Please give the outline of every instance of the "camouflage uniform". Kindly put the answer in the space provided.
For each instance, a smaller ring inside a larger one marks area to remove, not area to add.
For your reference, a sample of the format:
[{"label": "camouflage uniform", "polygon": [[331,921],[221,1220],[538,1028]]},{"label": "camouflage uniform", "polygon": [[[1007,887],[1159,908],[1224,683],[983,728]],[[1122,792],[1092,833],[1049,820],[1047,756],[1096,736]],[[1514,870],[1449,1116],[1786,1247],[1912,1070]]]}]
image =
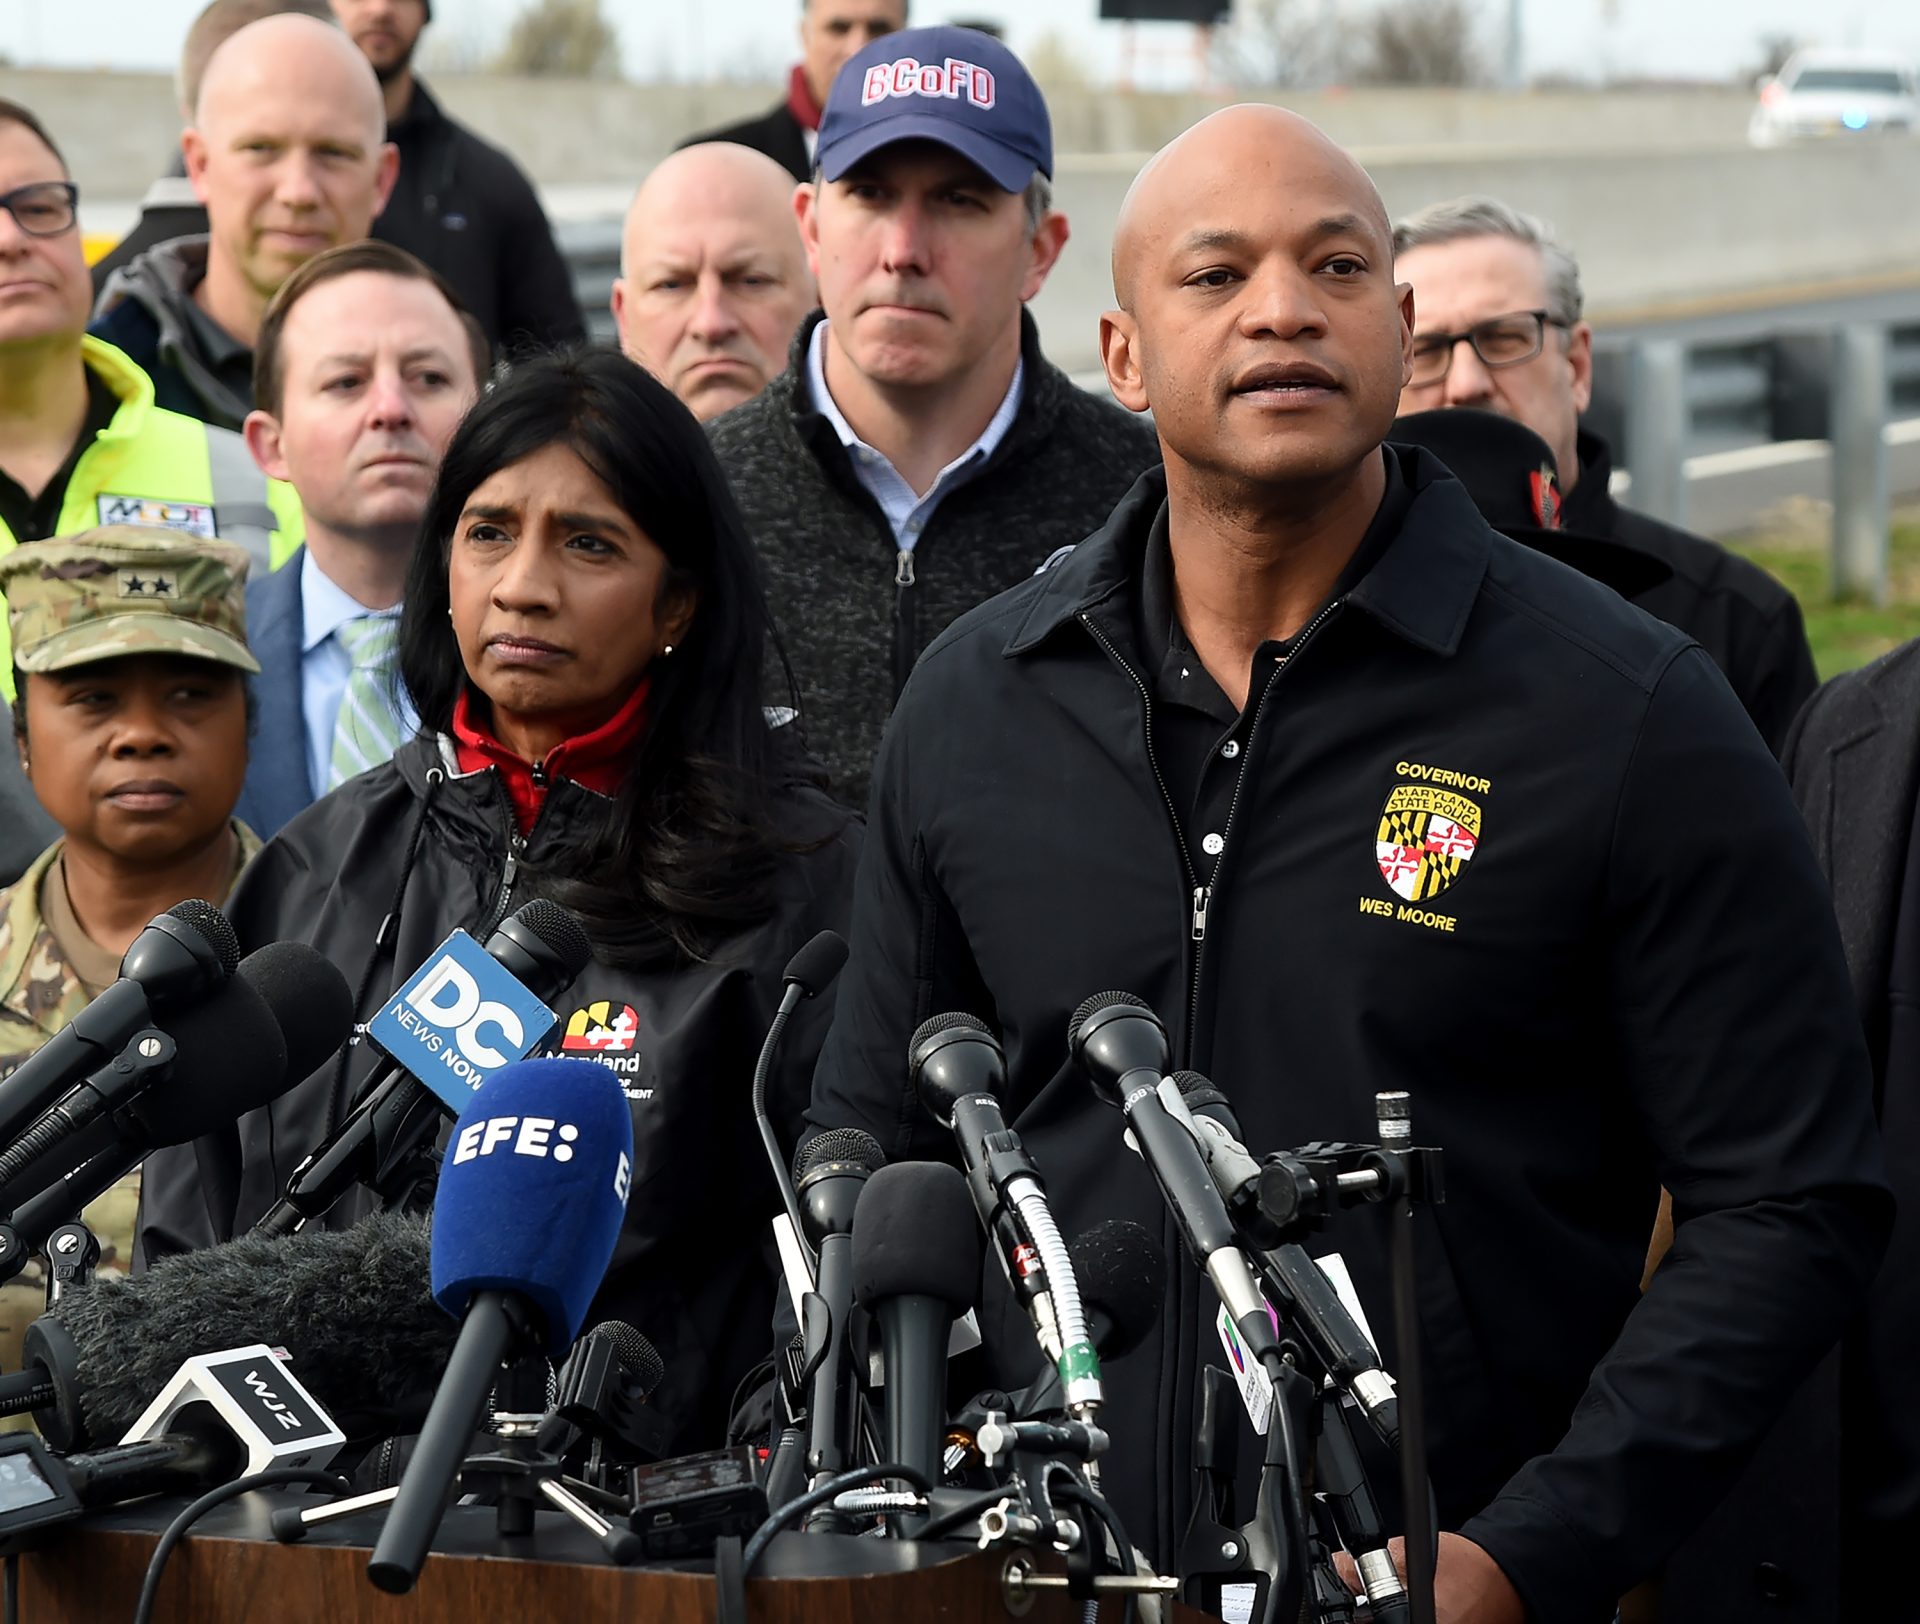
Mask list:
[{"label": "camouflage uniform", "polygon": [[[0,560],[0,590],[7,598],[15,662],[25,672],[49,672],[113,657],[152,653],[184,654],[255,672],[259,669],[246,649],[244,611],[245,554],[236,546],[145,526],[110,526],[58,541],[37,542]],[[65,844],[57,839],[0,898],[0,1078],[7,1077],[90,1002],[92,996],[41,913],[42,889]],[[101,1270],[125,1271],[129,1264],[141,1182],[137,1169],[85,1208],[83,1218],[101,1243]],[[45,1269],[37,1257],[18,1277],[0,1287],[0,1370],[18,1370],[25,1327],[45,1309]],[[254,834],[236,820],[236,876],[261,845]],[[0,1424],[5,1431],[27,1423],[19,1416]]]}]

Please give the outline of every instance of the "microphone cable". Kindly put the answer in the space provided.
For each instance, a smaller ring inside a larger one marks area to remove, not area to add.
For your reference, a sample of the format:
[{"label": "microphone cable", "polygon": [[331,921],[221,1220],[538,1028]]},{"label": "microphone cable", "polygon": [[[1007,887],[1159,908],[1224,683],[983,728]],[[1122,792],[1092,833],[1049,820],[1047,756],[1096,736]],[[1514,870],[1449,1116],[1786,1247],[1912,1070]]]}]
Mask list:
[{"label": "microphone cable", "polygon": [[742,1553],[740,1575],[743,1583],[777,1535],[790,1523],[842,1493],[884,1479],[897,1479],[908,1483],[924,1494],[931,1495],[933,1484],[916,1469],[897,1463],[884,1462],[851,1469],[827,1480],[772,1511],[747,1542]]},{"label": "microphone cable", "polygon": [[280,1486],[305,1485],[324,1487],[340,1497],[351,1492],[351,1484],[340,1474],[318,1468],[270,1468],[215,1487],[184,1508],[168,1526],[157,1543],[146,1572],[131,1624],[151,1624],[161,1580],[170,1554],[200,1517],[230,1500],[257,1489]]}]

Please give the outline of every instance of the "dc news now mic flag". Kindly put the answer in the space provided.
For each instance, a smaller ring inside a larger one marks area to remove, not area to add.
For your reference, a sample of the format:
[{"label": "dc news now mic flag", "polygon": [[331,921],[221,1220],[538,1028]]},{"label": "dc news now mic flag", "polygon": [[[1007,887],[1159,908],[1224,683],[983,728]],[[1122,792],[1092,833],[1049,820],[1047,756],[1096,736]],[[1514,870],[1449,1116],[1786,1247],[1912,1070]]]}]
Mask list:
[{"label": "dc news now mic flag", "polygon": [[458,1115],[487,1080],[504,1067],[523,1058],[547,1037],[559,1020],[557,1015],[465,931],[457,929],[368,1023],[367,1035]]}]

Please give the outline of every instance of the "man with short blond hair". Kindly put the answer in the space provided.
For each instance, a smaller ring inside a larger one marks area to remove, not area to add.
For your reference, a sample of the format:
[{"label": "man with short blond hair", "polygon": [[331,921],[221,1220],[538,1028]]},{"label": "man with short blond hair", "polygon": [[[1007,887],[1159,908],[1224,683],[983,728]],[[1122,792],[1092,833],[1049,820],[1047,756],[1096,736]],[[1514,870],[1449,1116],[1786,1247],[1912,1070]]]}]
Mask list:
[{"label": "man with short blond hair", "polygon": [[297,490],[306,514],[306,545],[285,567],[247,589],[261,723],[239,815],[265,837],[341,781],[382,762],[412,732],[413,720],[399,693],[392,655],[406,568],[444,449],[485,378],[489,352],[484,333],[447,283],[414,257],[385,242],[370,239],[331,250],[295,270],[267,310],[254,360],[258,404],[245,423],[246,442],[263,470]]},{"label": "man with short blond hair", "polygon": [[195,124],[181,137],[189,178],[208,210],[210,235],[160,244],[122,269],[102,293],[92,330],[127,353],[152,376],[160,404],[236,430],[252,407],[252,345],[270,298],[295,268],[331,246],[364,238],[394,184],[399,158],[384,138],[384,109],[372,69],[340,30],[306,15],[275,15],[242,28],[215,51],[203,78]]},{"label": "man with short blond hair", "polygon": [[683,149],[657,166],[637,190],[623,227],[620,277],[612,288],[611,303],[623,352],[660,378],[703,422],[752,398],[783,369],[794,332],[814,301],[814,284],[792,213],[792,181],[774,160],[741,145],[713,143]]}]

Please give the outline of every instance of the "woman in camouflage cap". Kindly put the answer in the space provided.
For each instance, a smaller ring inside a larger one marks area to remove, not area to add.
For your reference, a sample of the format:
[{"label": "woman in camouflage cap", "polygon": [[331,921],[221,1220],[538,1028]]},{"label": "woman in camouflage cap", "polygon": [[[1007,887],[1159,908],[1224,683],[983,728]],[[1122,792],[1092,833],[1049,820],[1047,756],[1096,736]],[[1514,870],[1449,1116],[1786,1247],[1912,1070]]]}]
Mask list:
[{"label": "woman in camouflage cap", "polygon": [[[238,546],[157,527],[111,526],[20,548],[0,562],[15,657],[10,683],[17,748],[35,795],[63,833],[0,898],[0,1077],[12,1072],[117,977],[120,956],[149,919],[189,897],[221,903],[260,842],[231,816],[247,768],[247,675],[258,670],[245,642],[244,595],[248,558]],[[89,1206],[84,1217],[102,1244],[102,1267],[126,1268],[140,1187],[137,1171]],[[0,1368],[17,1368],[23,1328],[45,1305],[35,1269],[0,1289]]]}]

